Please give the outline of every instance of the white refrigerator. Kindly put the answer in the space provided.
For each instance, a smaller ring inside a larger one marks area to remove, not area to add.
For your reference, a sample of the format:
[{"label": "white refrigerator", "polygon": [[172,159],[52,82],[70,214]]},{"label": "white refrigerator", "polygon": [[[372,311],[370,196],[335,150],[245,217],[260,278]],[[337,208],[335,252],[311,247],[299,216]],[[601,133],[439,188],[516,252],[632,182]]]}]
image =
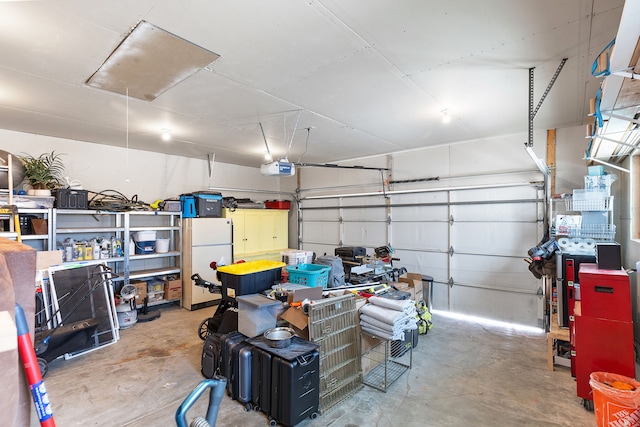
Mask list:
[{"label": "white refrigerator", "polygon": [[204,279],[213,283],[221,283],[217,280],[215,272],[210,266],[213,261],[220,265],[231,263],[233,254],[233,239],[231,218],[183,218],[182,243],[183,250],[182,263],[182,270],[183,294],[182,303],[184,308],[191,310],[212,306],[220,301],[222,295],[210,293],[207,288],[196,286],[191,279],[192,274],[198,273]]}]

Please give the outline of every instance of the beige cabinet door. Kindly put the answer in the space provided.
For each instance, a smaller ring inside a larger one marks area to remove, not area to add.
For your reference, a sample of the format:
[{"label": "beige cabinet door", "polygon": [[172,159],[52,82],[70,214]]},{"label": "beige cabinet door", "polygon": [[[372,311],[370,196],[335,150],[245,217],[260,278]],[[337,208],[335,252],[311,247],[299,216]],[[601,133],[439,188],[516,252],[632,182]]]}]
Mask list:
[{"label": "beige cabinet door", "polygon": [[285,249],[289,247],[288,242],[288,210],[273,210],[271,216],[272,216],[273,232],[272,242],[273,244],[272,249],[277,250],[281,249]]},{"label": "beige cabinet door", "polygon": [[246,210],[244,214],[245,249],[245,253],[250,253],[261,252],[267,250],[271,239],[271,227],[267,224],[265,224],[265,216],[263,210]]},{"label": "beige cabinet door", "polygon": [[233,226],[233,234],[234,254],[241,254],[246,252],[245,248],[246,244],[245,231],[245,216],[243,211],[239,210],[232,211],[224,208],[223,213],[224,218],[231,218]]},{"label": "beige cabinet door", "polygon": [[266,209],[239,209],[231,211],[225,208],[223,216],[232,219],[233,223],[234,255],[235,258],[245,254],[254,254],[264,252],[269,252],[288,248],[288,211],[284,210]]}]

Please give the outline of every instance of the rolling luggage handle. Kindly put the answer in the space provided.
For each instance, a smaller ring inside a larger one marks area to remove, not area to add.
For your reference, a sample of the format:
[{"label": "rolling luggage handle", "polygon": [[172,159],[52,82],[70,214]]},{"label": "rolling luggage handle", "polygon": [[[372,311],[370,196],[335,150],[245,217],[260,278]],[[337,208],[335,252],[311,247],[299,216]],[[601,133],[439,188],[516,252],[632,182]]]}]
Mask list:
[{"label": "rolling luggage handle", "polygon": [[313,362],[316,358],[316,353],[310,353],[308,354],[302,355],[297,357],[297,360],[300,365],[300,366],[304,366],[308,365]]}]

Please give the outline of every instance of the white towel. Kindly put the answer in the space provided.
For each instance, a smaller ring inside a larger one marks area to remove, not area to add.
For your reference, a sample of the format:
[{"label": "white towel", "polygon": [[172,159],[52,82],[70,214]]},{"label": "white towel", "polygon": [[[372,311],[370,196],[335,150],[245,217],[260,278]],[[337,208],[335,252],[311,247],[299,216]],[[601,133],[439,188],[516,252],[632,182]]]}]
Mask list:
[{"label": "white towel", "polygon": [[404,330],[404,322],[389,324],[369,316],[362,314],[360,317],[361,322],[361,326],[365,324],[371,325],[388,332],[393,333]]},{"label": "white towel", "polygon": [[379,306],[372,304],[365,304],[360,310],[361,314],[365,314],[384,322],[390,324],[395,324],[396,319],[400,319],[407,315],[403,312],[390,309]]},{"label": "white towel", "polygon": [[399,318],[392,324],[388,323],[372,317],[365,314],[361,314],[360,317],[361,323],[366,322],[375,326],[381,329],[392,331],[400,330],[413,329],[417,329],[417,318],[413,317],[405,317],[403,316]]},{"label": "white towel", "polygon": [[394,300],[376,296],[369,297],[369,302],[373,304],[394,310],[399,311],[407,312],[415,308],[415,302],[412,300]]},{"label": "white towel", "polygon": [[383,330],[373,327],[366,325],[361,326],[362,330],[371,334],[377,337],[382,338],[389,340],[401,340],[404,336],[402,331],[400,334],[391,334]]}]

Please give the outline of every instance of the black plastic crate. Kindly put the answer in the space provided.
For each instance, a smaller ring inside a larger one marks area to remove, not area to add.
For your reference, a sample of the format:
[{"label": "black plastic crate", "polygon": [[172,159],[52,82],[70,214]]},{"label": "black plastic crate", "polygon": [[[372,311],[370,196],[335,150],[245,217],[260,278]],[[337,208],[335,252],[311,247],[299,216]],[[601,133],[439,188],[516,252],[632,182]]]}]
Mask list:
[{"label": "black plastic crate", "polygon": [[227,300],[235,301],[235,297],[245,295],[259,293],[270,288],[275,284],[279,283],[281,278],[281,271],[285,264],[281,262],[259,260],[219,267],[217,270],[218,277],[222,284],[222,297]]},{"label": "black plastic crate", "polygon": [[56,208],[63,209],[88,209],[88,190],[62,189],[57,189],[55,196],[55,203]]}]

